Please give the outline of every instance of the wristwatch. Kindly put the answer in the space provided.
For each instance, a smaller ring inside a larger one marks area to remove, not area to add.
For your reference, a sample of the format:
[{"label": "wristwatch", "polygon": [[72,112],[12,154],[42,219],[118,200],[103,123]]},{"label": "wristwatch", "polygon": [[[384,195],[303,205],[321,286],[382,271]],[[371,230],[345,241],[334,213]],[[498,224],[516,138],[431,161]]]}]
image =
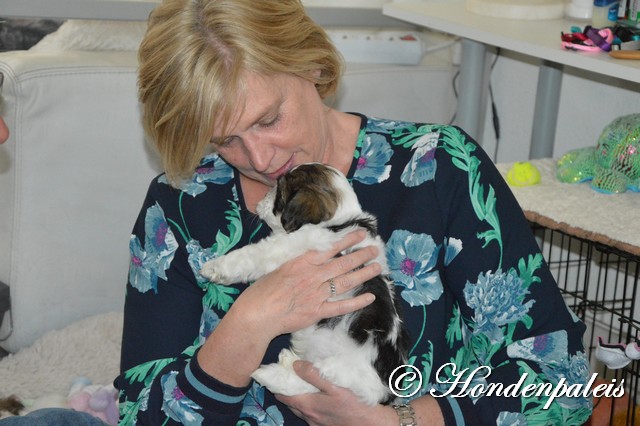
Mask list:
[{"label": "wristwatch", "polygon": [[399,426],[418,426],[415,416],[415,413],[411,405],[407,404],[395,404],[397,405],[392,405],[399,417]]}]

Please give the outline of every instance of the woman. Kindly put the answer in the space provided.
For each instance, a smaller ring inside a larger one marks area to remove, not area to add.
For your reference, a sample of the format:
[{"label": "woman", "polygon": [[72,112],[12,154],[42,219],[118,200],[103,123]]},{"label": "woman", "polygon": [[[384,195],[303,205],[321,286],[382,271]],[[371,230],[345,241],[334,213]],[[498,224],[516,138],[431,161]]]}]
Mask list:
[{"label": "woman", "polygon": [[[585,384],[589,370],[581,339],[585,327],[569,312],[546,266],[519,207],[490,160],[470,137],[456,127],[382,120],[336,111],[322,102],[335,93],[343,65],[324,31],[310,20],[299,0],[166,0],[151,14],[148,30],[140,48],[139,92],[144,111],[144,126],[164,161],[165,173],[152,182],[130,241],[131,264],[127,289],[121,368],[116,384],[119,390],[122,424],[303,425],[496,424],[582,424],[591,412],[587,398],[551,398],[543,396],[464,395],[453,382],[477,369],[492,373],[471,375],[469,384],[516,384],[524,375],[530,384]],[[332,260],[334,255],[362,240],[362,234],[351,234],[329,252],[309,252],[250,285],[221,286],[207,281],[198,272],[205,261],[268,235],[269,229],[255,216],[256,205],[282,173],[305,162],[324,162],[347,174],[365,210],[376,214],[411,340],[410,365],[422,375],[422,383],[407,384],[410,395],[401,406],[364,406],[351,392],[328,383],[306,362],[295,363],[296,372],[321,392],[290,397],[273,395],[249,378],[261,363],[274,362],[280,349],[287,346],[290,333],[323,319],[360,309],[373,301],[371,294],[328,303],[330,278],[341,294],[380,273],[376,263],[359,268],[377,255],[372,247]]]}]

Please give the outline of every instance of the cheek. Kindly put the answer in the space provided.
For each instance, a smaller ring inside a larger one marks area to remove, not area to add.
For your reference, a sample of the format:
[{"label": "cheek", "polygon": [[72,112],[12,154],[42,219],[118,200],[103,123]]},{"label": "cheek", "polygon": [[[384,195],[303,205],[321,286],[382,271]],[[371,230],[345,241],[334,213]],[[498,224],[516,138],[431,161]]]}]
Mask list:
[{"label": "cheek", "polygon": [[226,162],[234,167],[239,169],[246,168],[246,164],[248,164],[248,159],[242,148],[236,147],[229,148],[219,148],[217,151],[218,155],[223,158]]}]

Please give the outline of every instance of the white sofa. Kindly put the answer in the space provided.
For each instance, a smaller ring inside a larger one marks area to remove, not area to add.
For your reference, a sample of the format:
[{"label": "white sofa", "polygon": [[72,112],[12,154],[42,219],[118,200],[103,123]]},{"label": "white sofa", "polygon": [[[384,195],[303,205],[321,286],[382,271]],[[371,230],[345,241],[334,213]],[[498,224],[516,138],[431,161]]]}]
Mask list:
[{"label": "white sofa", "polygon": [[[0,147],[0,281],[10,285],[11,308],[0,325],[0,346],[12,353],[26,346],[44,333],[90,315],[122,309],[127,276],[129,235],[149,182],[160,171],[156,157],[144,140],[136,94],[136,54],[132,51],[62,51],[54,52],[17,51],[0,53],[0,70],[5,76],[0,110],[11,130],[10,140]],[[384,65],[350,65],[335,107],[391,118],[448,121],[454,109],[451,81],[453,73],[449,62],[437,60],[435,64],[407,67]]]},{"label": "white sofa", "polygon": [[29,344],[44,332],[90,315],[115,310],[121,310],[127,271],[129,234],[149,181],[159,170],[157,163],[145,144],[136,99],[135,52],[61,52],[53,54],[17,51],[0,54],[0,70],[5,76],[2,111],[11,132],[10,139],[0,149],[0,280],[10,286],[11,306],[10,315],[6,314],[0,330],[1,347],[11,352]]}]

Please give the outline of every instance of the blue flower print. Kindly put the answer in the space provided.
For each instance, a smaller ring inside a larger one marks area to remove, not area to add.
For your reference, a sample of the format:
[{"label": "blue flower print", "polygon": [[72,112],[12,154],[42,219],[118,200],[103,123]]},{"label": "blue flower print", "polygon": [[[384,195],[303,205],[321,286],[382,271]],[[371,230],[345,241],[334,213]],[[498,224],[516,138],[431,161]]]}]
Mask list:
[{"label": "blue flower print", "polygon": [[387,254],[391,277],[395,284],[405,288],[400,295],[412,306],[419,306],[428,305],[439,299],[443,292],[442,282],[438,272],[435,268],[441,246],[435,244],[431,236],[424,234],[414,234],[404,230],[395,230],[387,242]]},{"label": "blue flower print", "polygon": [[404,122],[400,121],[394,121],[382,119],[374,117],[369,117],[367,124],[367,131],[370,132],[389,134],[393,131],[396,131],[403,128],[415,126],[415,123]]},{"label": "blue flower print", "polygon": [[534,302],[532,299],[523,305],[524,298],[528,293],[523,282],[514,272],[503,273],[499,270],[494,274],[490,272],[479,275],[478,282],[474,284],[467,282],[463,291],[467,303],[474,311],[473,319],[475,324],[474,334],[484,333],[493,343],[502,342],[505,337],[499,327],[517,322],[527,314]]},{"label": "blue flower print", "polygon": [[[588,360],[585,352],[583,351],[569,357],[566,356],[559,364],[542,365],[542,372],[554,383],[558,383],[561,378],[565,378],[566,383],[586,385],[590,372]],[[567,397],[566,395],[558,399],[559,404],[564,407],[572,409],[591,407],[591,402],[589,398],[585,398]]]},{"label": "blue flower print", "polygon": [[[568,384],[585,384],[589,374],[589,365],[587,357],[583,351],[569,357],[567,332],[563,329],[551,333],[533,337],[515,342],[507,347],[507,353],[510,358],[531,360],[539,364],[542,372],[552,383],[557,384],[563,377]],[[563,406],[573,408],[588,407],[589,401],[583,398],[567,397],[569,398],[559,398],[558,402]]]},{"label": "blue flower print", "polygon": [[214,258],[216,256],[210,251],[212,250],[203,249],[198,241],[192,239],[187,243],[186,248],[189,255],[188,258],[188,262],[199,286],[204,289],[208,285],[209,281],[199,273],[206,262]]},{"label": "blue flower print", "polygon": [[[196,169],[190,181],[183,182],[179,185],[179,189],[188,194],[194,197],[202,193],[206,190],[206,183],[224,184],[230,181],[233,177],[233,169],[216,154],[210,154],[202,159],[199,166]],[[161,183],[168,184],[168,180],[164,174],[157,181]]]},{"label": "blue flower print", "polygon": [[264,389],[265,388],[254,382],[244,401],[241,417],[249,417],[255,419],[260,426],[278,426],[284,424],[284,419],[279,409],[274,405],[265,408],[264,401]]},{"label": "blue flower print", "polygon": [[163,391],[163,401],[162,410],[173,420],[183,425],[196,426],[202,425],[203,417],[194,410],[201,408],[184,395],[178,386],[176,380],[177,372],[173,371],[161,377],[161,383]]},{"label": "blue flower print", "polygon": [[528,426],[528,422],[524,414],[521,413],[509,412],[504,411],[499,413],[496,423],[497,426]]},{"label": "blue flower print", "polygon": [[445,241],[445,256],[444,263],[447,267],[453,260],[462,250],[462,242],[460,239],[452,238],[447,238]]},{"label": "blue flower print", "polygon": [[157,291],[157,282],[158,278],[166,280],[166,271],[170,265],[178,246],[177,242],[165,218],[162,208],[157,203],[147,209],[145,220],[145,247],[141,246],[137,236],[132,235],[130,242],[130,261],[129,280],[132,286],[142,293],[152,290]]},{"label": "blue flower print", "polygon": [[541,363],[559,363],[568,355],[568,340],[566,331],[560,330],[555,332],[532,337],[514,342],[507,347],[507,352],[510,358],[521,358]]},{"label": "blue flower print", "polygon": [[129,242],[130,256],[129,281],[133,287],[143,293],[153,288],[155,289],[157,280],[154,273],[154,282],[152,285],[151,270],[148,266],[147,254],[145,250],[143,249],[139,240],[135,235],[132,235]]},{"label": "blue flower print", "polygon": [[142,390],[138,399],[139,407],[139,411],[147,411],[148,407],[149,398],[150,392],[150,386],[149,386],[147,387],[146,387]]},{"label": "blue flower print", "polygon": [[439,138],[439,132],[431,132],[423,135],[415,141],[411,148],[414,152],[410,161],[405,167],[401,176],[401,181],[408,187],[414,187],[434,178],[437,166],[435,158],[435,153]]},{"label": "blue flower print", "polygon": [[357,167],[353,178],[358,181],[365,184],[373,184],[382,182],[389,178],[391,166],[387,164],[393,153],[393,152],[386,139],[381,134],[371,134],[364,139],[358,160]]},{"label": "blue flower print", "polygon": [[213,309],[207,309],[202,313],[200,324],[199,335],[197,344],[198,346],[203,344],[216,327],[220,321],[220,318]]}]

